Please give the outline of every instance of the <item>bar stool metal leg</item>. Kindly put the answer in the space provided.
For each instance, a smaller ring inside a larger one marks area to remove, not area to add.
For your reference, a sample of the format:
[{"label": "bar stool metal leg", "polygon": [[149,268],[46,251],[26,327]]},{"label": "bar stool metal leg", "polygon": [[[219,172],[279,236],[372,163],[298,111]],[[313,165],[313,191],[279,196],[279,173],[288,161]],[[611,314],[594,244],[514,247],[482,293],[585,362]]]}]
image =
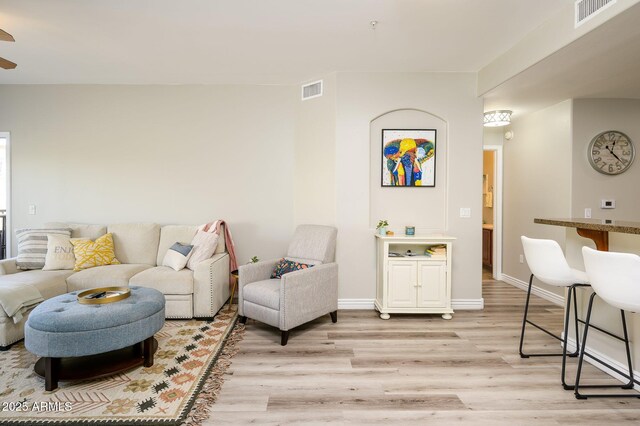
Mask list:
[{"label": "bar stool metal leg", "polygon": [[[528,312],[534,274],[530,277],[521,331],[519,350],[521,358],[525,358],[541,356],[548,356],[577,357],[579,353],[579,344],[575,351],[569,354],[566,353],[566,337],[568,333],[570,319],[571,303],[573,299],[574,309],[574,316],[576,335],[576,340],[578,335],[577,299],[575,295],[576,287],[584,285],[577,284],[568,287],[567,301],[565,307],[566,311],[564,325],[563,329],[565,338],[558,336],[554,334],[528,319]],[[524,353],[523,349],[526,324],[530,324],[552,337],[564,343],[562,353]]]},{"label": "bar stool metal leg", "polygon": [[[590,297],[587,312],[584,331],[578,364],[574,391],[576,399],[586,399],[592,397],[601,398],[605,397],[624,398],[629,397],[640,398],[640,393],[610,394],[588,394],[580,393],[580,388],[612,388],[633,389],[634,383],[638,383],[633,377],[633,370],[627,329],[625,315],[623,310],[621,310],[621,319],[623,330],[623,338],[620,337],[594,326],[593,327],[625,343],[628,366],[628,373],[623,372],[616,368],[586,352],[586,346],[589,329],[592,325],[590,323],[596,293],[594,292]],[[626,384],[596,385],[580,385],[583,364],[585,355],[599,363],[609,368],[630,381]]]}]

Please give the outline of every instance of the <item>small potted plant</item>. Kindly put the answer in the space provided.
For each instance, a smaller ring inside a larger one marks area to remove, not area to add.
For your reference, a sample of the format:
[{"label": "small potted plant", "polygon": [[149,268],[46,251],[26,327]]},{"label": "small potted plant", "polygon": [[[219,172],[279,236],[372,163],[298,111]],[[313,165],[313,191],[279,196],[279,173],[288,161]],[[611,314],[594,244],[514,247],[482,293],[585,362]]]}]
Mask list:
[{"label": "small potted plant", "polygon": [[387,220],[379,220],[376,229],[380,235],[386,235],[388,224]]},{"label": "small potted plant", "polygon": [[253,256],[248,263],[250,264],[259,262],[259,258],[257,256]]}]

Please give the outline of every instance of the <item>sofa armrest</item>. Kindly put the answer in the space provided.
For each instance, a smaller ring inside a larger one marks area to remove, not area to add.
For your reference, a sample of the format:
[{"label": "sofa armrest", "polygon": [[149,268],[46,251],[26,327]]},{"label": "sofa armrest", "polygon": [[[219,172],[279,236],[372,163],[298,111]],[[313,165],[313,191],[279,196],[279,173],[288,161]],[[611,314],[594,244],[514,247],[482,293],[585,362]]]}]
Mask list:
[{"label": "sofa armrest", "polygon": [[239,315],[244,315],[243,302],[243,287],[250,283],[269,279],[277,263],[281,259],[272,259],[239,266],[239,271],[238,288],[237,292],[238,296],[238,305]]},{"label": "sofa armrest", "polygon": [[315,266],[311,268],[289,273],[282,276],[282,284],[280,288],[280,330],[286,331],[326,314],[338,310],[338,263],[329,263]]},{"label": "sofa armrest", "polygon": [[197,264],[194,271],[194,276],[193,313],[194,317],[214,317],[230,296],[229,284],[229,257],[228,253],[221,253],[215,255],[211,258]]},{"label": "sofa armrest", "polygon": [[17,269],[16,260],[18,258],[10,258],[6,259],[0,260],[0,275],[5,275],[17,273],[21,271]]}]

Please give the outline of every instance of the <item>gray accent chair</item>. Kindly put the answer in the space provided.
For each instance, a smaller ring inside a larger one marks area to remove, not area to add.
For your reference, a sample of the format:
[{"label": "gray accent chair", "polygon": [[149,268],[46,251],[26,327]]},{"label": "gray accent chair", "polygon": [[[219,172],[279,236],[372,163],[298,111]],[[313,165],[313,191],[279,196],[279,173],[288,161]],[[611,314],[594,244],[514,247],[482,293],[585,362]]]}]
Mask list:
[{"label": "gray accent chair", "polygon": [[245,324],[248,317],[278,328],[281,332],[281,346],[287,345],[290,329],[330,313],[333,323],[337,322],[338,292],[338,266],[335,262],[335,253],[337,229],[333,227],[316,225],[299,225],[296,230],[287,252],[286,259],[314,265],[310,268],[285,274],[280,279],[271,279],[270,277],[279,259],[268,260],[240,266],[239,271],[238,300],[240,321]]}]

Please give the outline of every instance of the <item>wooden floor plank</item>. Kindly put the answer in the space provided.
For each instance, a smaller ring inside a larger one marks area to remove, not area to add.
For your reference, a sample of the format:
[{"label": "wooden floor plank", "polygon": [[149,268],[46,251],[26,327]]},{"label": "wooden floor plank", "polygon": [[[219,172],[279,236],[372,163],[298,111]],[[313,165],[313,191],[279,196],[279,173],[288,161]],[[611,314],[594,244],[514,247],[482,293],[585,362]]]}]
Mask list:
[{"label": "wooden floor plank", "polygon": [[[248,320],[244,341],[239,343],[239,352],[233,359],[217,401],[205,426],[248,424],[272,425],[290,424],[381,425],[391,424],[414,425],[565,425],[640,424],[640,399],[578,401],[560,386],[560,357],[519,358],[518,347],[525,292],[505,283],[489,280],[483,283],[484,311],[457,311],[451,321],[442,320],[439,315],[392,315],[390,320],[381,320],[375,311],[340,311],[336,325],[326,316],[292,330],[287,347],[279,346],[280,334],[276,328]],[[537,323],[558,333],[562,330],[562,308],[533,296],[531,312]],[[560,351],[559,342],[532,328],[527,331],[526,347],[533,351]],[[586,364],[583,377],[593,382],[611,382],[613,378]],[[575,371],[576,359],[569,359],[569,380]]]}]

